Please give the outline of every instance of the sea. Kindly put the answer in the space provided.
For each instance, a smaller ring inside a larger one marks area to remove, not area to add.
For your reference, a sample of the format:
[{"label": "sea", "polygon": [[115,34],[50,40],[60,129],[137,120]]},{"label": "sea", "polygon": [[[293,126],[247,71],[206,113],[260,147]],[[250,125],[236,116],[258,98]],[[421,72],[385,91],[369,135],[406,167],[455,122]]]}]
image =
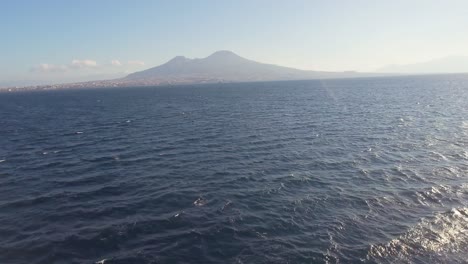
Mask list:
[{"label": "sea", "polygon": [[331,80],[291,81],[97,89],[9,92],[0,93],[0,263],[9,264],[103,263],[107,264],[182,263],[468,263],[468,75],[433,75]]}]

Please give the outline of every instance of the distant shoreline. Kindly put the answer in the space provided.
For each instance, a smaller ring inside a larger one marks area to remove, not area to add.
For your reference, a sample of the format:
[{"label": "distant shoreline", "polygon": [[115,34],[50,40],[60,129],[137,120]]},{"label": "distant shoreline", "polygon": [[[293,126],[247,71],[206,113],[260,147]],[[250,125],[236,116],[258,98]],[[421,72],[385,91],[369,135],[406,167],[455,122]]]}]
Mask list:
[{"label": "distant shoreline", "polygon": [[0,88],[0,93],[31,92],[66,90],[104,89],[139,87],[161,87],[174,86],[195,85],[195,86],[207,84],[224,84],[247,83],[276,82],[299,81],[337,80],[369,79],[391,78],[412,77],[448,76],[455,76],[466,75],[468,78],[468,73],[441,73],[437,74],[402,74],[398,75],[396,74],[380,76],[356,76],[352,77],[330,78],[302,79],[280,80],[268,80],[246,81],[211,80],[207,80],[196,82],[172,82],[166,81],[150,83],[116,81],[110,80],[73,83],[58,84],[52,85],[23,86],[21,87],[8,87]]}]

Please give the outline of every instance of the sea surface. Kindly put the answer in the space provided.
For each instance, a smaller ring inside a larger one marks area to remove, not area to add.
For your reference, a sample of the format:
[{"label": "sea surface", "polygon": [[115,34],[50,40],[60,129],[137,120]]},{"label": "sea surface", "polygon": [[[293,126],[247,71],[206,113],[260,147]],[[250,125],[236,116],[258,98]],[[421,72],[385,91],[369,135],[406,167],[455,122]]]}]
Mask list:
[{"label": "sea surface", "polygon": [[5,93],[0,93],[0,263],[10,264],[31,263],[51,264],[60,263],[430,263],[468,263],[468,75],[435,76],[229,84]]}]

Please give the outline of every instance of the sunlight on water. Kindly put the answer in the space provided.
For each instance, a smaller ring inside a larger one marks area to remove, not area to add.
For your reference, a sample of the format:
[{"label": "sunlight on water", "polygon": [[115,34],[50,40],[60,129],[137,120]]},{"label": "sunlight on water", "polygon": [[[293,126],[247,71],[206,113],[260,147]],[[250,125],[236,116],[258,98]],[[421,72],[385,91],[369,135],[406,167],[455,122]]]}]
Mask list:
[{"label": "sunlight on water", "polygon": [[462,252],[466,253],[468,250],[468,208],[454,208],[447,212],[437,214],[433,217],[424,219],[415,226],[409,229],[406,233],[384,245],[372,246],[368,255],[369,259],[391,263],[396,262],[412,262],[418,259],[418,256],[427,257],[434,254],[441,256]]}]

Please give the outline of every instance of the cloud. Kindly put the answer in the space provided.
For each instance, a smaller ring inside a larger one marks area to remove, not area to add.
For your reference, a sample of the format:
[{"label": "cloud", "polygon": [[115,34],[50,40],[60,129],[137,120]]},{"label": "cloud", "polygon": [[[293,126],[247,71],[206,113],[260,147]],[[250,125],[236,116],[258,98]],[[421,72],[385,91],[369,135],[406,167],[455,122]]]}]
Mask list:
[{"label": "cloud", "polygon": [[101,71],[110,71],[114,67],[124,67],[141,66],[145,65],[145,62],[138,60],[131,60],[126,63],[123,63],[116,59],[112,60],[108,63],[102,64],[98,64],[95,60],[87,59],[74,59],[68,64],[60,65],[44,63],[31,67],[30,71],[38,73],[59,73],[77,71],[88,69],[93,69]]},{"label": "cloud", "polygon": [[88,68],[96,68],[98,65],[96,61],[87,59],[83,60],[74,59],[70,64],[64,65],[59,65],[44,63],[34,66],[31,68],[31,72],[47,73],[58,72],[65,72],[70,70],[74,70]]},{"label": "cloud", "polygon": [[118,60],[111,60],[111,65],[114,66],[122,66],[122,63]]},{"label": "cloud", "polygon": [[63,72],[67,70],[67,67],[63,65],[58,65],[43,63],[40,64],[31,68],[31,71],[34,72],[48,73],[49,72]]},{"label": "cloud", "polygon": [[145,62],[138,60],[131,60],[127,62],[128,65],[132,65],[141,66],[145,65]]},{"label": "cloud", "polygon": [[97,67],[97,63],[96,61],[87,59],[83,60],[74,59],[69,66],[71,68],[79,69],[84,68],[93,68]]}]

